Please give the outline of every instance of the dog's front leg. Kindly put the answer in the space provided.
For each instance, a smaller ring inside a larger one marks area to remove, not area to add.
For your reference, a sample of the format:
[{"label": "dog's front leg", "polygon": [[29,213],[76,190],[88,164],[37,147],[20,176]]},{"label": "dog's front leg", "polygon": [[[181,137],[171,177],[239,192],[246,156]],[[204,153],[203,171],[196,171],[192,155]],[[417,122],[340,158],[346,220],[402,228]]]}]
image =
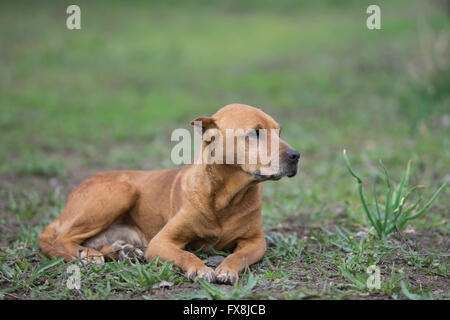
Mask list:
[{"label": "dog's front leg", "polygon": [[216,280],[218,283],[233,284],[238,280],[238,273],[246,267],[260,260],[263,256],[266,250],[266,244],[264,234],[262,233],[252,238],[248,238],[238,241],[237,245],[233,253],[228,256],[215,270]]},{"label": "dog's front leg", "polygon": [[210,282],[215,282],[215,274],[214,270],[208,267],[194,254],[183,249],[188,243],[194,239],[196,235],[194,227],[188,223],[192,219],[182,219],[174,218],[150,241],[145,254],[146,259],[152,259],[158,256],[163,260],[172,261],[174,265],[182,269],[185,273],[188,279],[193,280],[200,278]]}]

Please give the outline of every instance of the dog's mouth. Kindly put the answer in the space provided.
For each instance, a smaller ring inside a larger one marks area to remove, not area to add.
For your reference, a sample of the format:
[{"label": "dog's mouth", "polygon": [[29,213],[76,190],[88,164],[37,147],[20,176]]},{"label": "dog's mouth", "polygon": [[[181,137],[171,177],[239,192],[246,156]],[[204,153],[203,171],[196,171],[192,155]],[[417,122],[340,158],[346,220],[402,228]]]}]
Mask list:
[{"label": "dog's mouth", "polygon": [[295,176],[297,174],[298,170],[298,166],[296,165],[294,166],[290,165],[285,167],[277,173],[268,175],[262,174],[260,170],[257,170],[253,172],[253,176],[256,181],[279,180],[284,176],[286,176],[290,178]]},{"label": "dog's mouth", "polygon": [[280,174],[276,174],[268,175],[260,174],[262,173],[258,170],[256,170],[253,174],[255,180],[259,181],[274,180],[278,180],[282,178],[282,175]]},{"label": "dog's mouth", "polygon": [[298,168],[296,167],[293,169],[292,169],[290,173],[289,173],[285,175],[289,178],[293,177],[297,174],[298,170]]}]

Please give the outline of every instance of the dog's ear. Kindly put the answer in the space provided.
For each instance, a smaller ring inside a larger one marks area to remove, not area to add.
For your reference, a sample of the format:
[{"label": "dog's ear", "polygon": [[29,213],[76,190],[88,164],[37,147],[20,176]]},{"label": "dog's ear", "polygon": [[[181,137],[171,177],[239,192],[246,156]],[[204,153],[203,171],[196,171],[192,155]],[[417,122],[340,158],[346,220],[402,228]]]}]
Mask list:
[{"label": "dog's ear", "polygon": [[193,126],[195,125],[195,122],[200,122],[202,127],[202,133],[203,133],[207,130],[213,128],[217,128],[216,123],[215,123],[213,118],[209,117],[198,117],[190,122],[190,125]]}]

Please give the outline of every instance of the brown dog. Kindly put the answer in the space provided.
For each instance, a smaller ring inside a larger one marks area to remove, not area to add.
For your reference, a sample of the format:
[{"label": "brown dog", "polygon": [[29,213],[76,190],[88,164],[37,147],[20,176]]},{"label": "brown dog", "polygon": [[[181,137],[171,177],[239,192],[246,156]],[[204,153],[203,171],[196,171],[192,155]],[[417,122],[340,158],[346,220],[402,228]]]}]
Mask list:
[{"label": "brown dog", "polygon": [[[40,248],[46,256],[64,257],[66,261],[78,258],[88,262],[101,263],[106,259],[118,259],[131,250],[137,254],[143,254],[137,247],[145,247],[145,258],[151,259],[157,256],[164,260],[172,261],[185,272],[189,279],[201,278],[213,282],[233,284],[238,278],[238,274],[243,268],[260,260],[266,249],[261,212],[262,206],[262,181],[279,179],[283,176],[293,177],[297,172],[300,154],[277,136],[279,147],[279,170],[270,174],[261,174],[267,165],[246,163],[242,164],[190,164],[178,169],[147,171],[114,171],[95,174],[83,182],[69,195],[67,204],[62,214],[51,223],[40,236]],[[203,131],[213,128],[225,134],[225,129],[242,129],[246,132],[257,132],[261,129],[280,129],[279,124],[259,109],[239,104],[232,104],[222,108],[210,118],[201,116],[194,121],[202,121]],[[208,267],[194,254],[183,249],[188,245],[193,248],[212,246],[219,250],[234,250],[215,270]],[[203,147],[211,142],[203,140]],[[251,147],[246,141],[246,152]]]}]

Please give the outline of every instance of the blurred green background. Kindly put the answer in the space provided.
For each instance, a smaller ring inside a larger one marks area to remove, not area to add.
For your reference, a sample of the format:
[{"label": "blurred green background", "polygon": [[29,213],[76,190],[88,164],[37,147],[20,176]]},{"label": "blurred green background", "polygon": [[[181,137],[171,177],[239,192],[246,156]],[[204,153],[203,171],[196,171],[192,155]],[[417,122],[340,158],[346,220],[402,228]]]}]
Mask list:
[{"label": "blurred green background", "polygon": [[[345,222],[351,224],[365,224],[353,181],[344,167],[341,150],[347,148],[356,170],[366,177],[382,174],[376,162],[382,158],[396,182],[409,159],[413,160],[413,183],[426,184],[425,195],[429,195],[442,183],[450,180],[450,130],[449,17],[445,1],[375,1],[381,8],[382,30],[368,30],[366,8],[374,1],[202,1],[78,1],[81,11],[81,30],[66,29],[66,8],[72,1],[1,1],[0,7],[0,195],[3,200],[10,194],[33,190],[43,192],[59,184],[72,187],[95,171],[115,169],[151,169],[172,167],[170,134],[173,129],[181,127],[189,128],[189,121],[200,115],[210,115],[225,104],[238,102],[260,107],[283,125],[283,138],[302,152],[301,171],[295,178],[266,184],[264,213],[266,226],[272,226],[287,219],[317,224],[345,213]],[[435,203],[432,212],[419,222],[427,226],[447,226],[449,191],[445,191]]]}]

